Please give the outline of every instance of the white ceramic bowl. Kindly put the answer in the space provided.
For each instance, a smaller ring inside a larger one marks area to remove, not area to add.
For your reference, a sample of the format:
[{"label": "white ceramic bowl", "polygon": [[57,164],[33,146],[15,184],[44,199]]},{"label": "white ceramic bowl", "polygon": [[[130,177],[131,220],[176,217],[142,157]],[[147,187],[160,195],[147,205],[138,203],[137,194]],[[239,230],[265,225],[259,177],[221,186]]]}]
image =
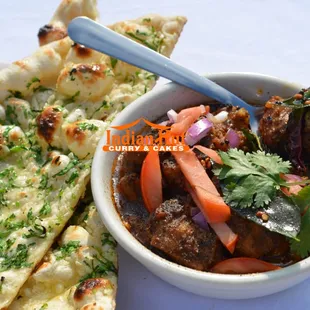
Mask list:
[{"label": "white ceramic bowl", "polygon": [[[101,140],[96,151],[92,167],[92,177],[91,177],[93,196],[103,222],[120,245],[134,257],[156,275],[173,285],[190,292],[205,296],[227,299],[243,299],[263,296],[284,290],[306,279],[310,273],[310,258],[277,271],[257,274],[243,275],[224,275],[198,271],[170,262],[153,253],[136,240],[123,225],[112,201],[111,194],[111,182],[112,164],[117,153],[102,151],[102,147],[106,142],[105,135]],[[210,99],[173,83],[169,83],[152,91],[138,99],[120,113],[111,125],[121,125],[129,123],[141,117],[154,121],[165,114],[171,108],[177,110],[192,105],[207,103]],[[287,98],[299,90],[301,86],[272,77],[250,73],[223,73],[207,75],[209,78],[241,97],[246,101],[263,104],[271,95],[279,95]],[[139,124],[134,128],[136,132],[145,125]]]}]

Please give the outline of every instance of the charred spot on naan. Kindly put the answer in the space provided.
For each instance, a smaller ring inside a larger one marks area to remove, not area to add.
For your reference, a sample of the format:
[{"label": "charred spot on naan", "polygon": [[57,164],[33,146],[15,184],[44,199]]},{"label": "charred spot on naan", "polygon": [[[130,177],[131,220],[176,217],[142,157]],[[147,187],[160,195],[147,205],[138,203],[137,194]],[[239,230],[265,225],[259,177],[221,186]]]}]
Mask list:
[{"label": "charred spot on naan", "polygon": [[98,80],[96,79],[101,79],[106,77],[107,71],[108,70],[106,66],[102,64],[97,64],[89,65],[81,64],[74,68],[70,71],[70,75],[72,76],[76,75],[75,76],[80,79],[84,79],[85,83],[88,84],[92,84]]},{"label": "charred spot on naan", "polygon": [[61,158],[59,154],[58,156],[54,156],[51,162],[51,164],[58,166],[61,164],[61,159],[60,161]]},{"label": "charred spot on naan", "polygon": [[68,124],[66,129],[65,132],[67,138],[70,144],[71,143],[76,142],[80,145],[83,145],[84,139],[85,141],[86,136],[85,132],[78,126],[78,123],[71,123],[73,124]]},{"label": "charred spot on naan", "polygon": [[48,144],[51,144],[53,140],[54,134],[57,128],[62,121],[62,113],[54,108],[55,107],[51,106],[43,110],[44,111],[40,114],[39,114],[36,120],[38,129],[38,135],[44,139]]},{"label": "charred spot on naan", "polygon": [[71,46],[71,47],[66,57],[65,62],[66,63],[72,63],[77,64],[81,63],[86,64],[97,63],[101,63],[104,61],[101,61],[103,54],[79,44],[75,43]]},{"label": "charred spot on naan", "polygon": [[94,294],[94,290],[103,289],[113,289],[113,285],[112,284],[109,280],[102,278],[92,278],[84,281],[80,283],[76,290],[74,294],[74,300],[78,302],[78,301],[82,301],[83,299],[89,295],[90,295]]},{"label": "charred spot on naan", "polygon": [[72,123],[66,123],[62,126],[63,134],[66,144],[70,151],[72,151],[79,159],[86,158],[93,155],[95,151],[97,145],[99,141],[103,134],[106,127],[106,123],[102,121],[98,120],[85,120],[83,121],[79,121]]},{"label": "charred spot on naan", "polygon": [[87,58],[91,57],[91,55],[94,51],[91,49],[77,43],[74,43],[72,46],[73,49],[78,57],[83,58]]},{"label": "charred spot on naan", "polygon": [[111,90],[114,80],[114,74],[112,69],[106,65],[102,63],[103,64],[70,64],[65,67],[60,74],[57,81],[56,87],[58,92],[64,95],[71,97],[78,93],[80,100],[88,100],[95,101],[100,99]]},{"label": "charred spot on naan", "polygon": [[67,150],[67,147],[64,141],[62,133],[63,113],[61,107],[57,106],[48,106],[37,116],[36,120],[38,140],[42,147],[46,147],[49,145],[63,150]]},{"label": "charred spot on naan", "polygon": [[53,25],[48,24],[46,25],[45,25],[39,29],[38,36],[40,46],[47,44],[51,42],[59,40],[64,38],[67,36],[67,32],[66,29],[58,27],[53,26]]}]

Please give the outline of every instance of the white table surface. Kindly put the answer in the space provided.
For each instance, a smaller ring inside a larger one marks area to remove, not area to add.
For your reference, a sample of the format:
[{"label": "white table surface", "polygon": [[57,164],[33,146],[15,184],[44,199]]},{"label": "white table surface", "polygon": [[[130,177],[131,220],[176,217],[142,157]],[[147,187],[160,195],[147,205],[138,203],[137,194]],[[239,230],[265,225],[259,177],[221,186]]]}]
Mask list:
[{"label": "white table surface", "polygon": [[[309,22],[310,0],[176,0],[136,0],[131,2],[123,0],[98,0],[102,22],[108,24],[118,21],[137,17],[149,13],[157,13],[167,15],[186,15],[188,22],[172,56],[172,59],[199,73],[227,71],[252,71],[276,76],[306,85],[310,85],[310,70],[309,55],[310,51],[309,34]],[[237,301],[226,301],[196,296],[182,291],[164,282],[149,272],[120,248],[120,270],[117,310],[156,310],[161,309],[196,310],[200,309],[209,310],[255,310],[262,309],[297,310],[310,308],[310,280],[284,292],[258,299]],[[1,35],[0,62],[11,62],[30,54],[37,46],[37,32],[40,26],[47,23],[60,0],[0,0],[0,27]]]}]

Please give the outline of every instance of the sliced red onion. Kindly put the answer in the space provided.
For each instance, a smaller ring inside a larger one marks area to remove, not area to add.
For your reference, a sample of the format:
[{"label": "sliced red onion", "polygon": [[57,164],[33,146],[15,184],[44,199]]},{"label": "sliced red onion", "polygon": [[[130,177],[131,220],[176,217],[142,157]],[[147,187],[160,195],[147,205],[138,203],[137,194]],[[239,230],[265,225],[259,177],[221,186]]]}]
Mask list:
[{"label": "sliced red onion", "polygon": [[212,113],[207,113],[207,115],[206,116],[208,120],[214,123],[218,122],[217,121]]},{"label": "sliced red onion", "polygon": [[199,213],[195,215],[192,219],[199,227],[205,230],[209,230],[209,227],[207,222],[202,212],[199,212]]},{"label": "sliced red onion", "polygon": [[167,113],[167,115],[169,119],[170,122],[175,123],[177,122],[177,119],[178,113],[172,109],[170,109]]},{"label": "sliced red onion", "polygon": [[292,174],[287,174],[283,175],[284,180],[288,181],[289,182],[302,182],[303,180],[303,178],[301,176]]},{"label": "sliced red onion", "polygon": [[200,105],[201,113],[202,114],[206,113],[206,107],[204,105]]},{"label": "sliced red onion", "polygon": [[186,144],[190,145],[192,146],[206,136],[210,130],[213,126],[213,125],[208,119],[204,118],[200,120],[192,125],[188,130],[186,134],[185,139]]},{"label": "sliced red onion", "polygon": [[239,146],[240,144],[240,138],[238,134],[235,130],[231,129],[230,128],[226,134],[226,138],[229,142],[229,144],[231,148],[235,148]]},{"label": "sliced red onion", "polygon": [[162,126],[166,126],[170,124],[170,121],[164,121],[158,124],[158,125]]},{"label": "sliced red onion", "polygon": [[212,113],[208,113],[207,116],[208,120],[209,120],[214,123],[221,123],[225,122],[228,118],[228,112],[226,111],[221,111],[221,112],[214,116]]},{"label": "sliced red onion", "polygon": [[228,118],[228,112],[226,111],[221,111],[221,112],[214,116],[216,120],[220,123],[225,122]]},{"label": "sliced red onion", "polygon": [[199,213],[201,212],[199,208],[197,207],[192,207],[191,210],[191,216],[193,217]]}]

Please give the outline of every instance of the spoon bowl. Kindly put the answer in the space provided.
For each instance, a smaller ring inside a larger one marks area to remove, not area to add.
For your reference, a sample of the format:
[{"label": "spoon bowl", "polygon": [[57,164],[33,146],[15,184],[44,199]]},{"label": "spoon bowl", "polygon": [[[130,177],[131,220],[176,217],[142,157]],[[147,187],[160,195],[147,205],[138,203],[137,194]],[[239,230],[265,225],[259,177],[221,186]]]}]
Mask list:
[{"label": "spoon bowl", "polygon": [[212,81],[172,61],[168,58],[160,54],[153,50],[135,42],[86,17],[77,17],[68,25],[68,34],[72,40],[80,44],[108,55],[133,65],[170,80],[216,100],[224,104],[245,108],[249,112],[251,128],[253,132],[257,132],[258,128],[259,116],[262,112],[262,108],[250,105],[240,98]]}]

